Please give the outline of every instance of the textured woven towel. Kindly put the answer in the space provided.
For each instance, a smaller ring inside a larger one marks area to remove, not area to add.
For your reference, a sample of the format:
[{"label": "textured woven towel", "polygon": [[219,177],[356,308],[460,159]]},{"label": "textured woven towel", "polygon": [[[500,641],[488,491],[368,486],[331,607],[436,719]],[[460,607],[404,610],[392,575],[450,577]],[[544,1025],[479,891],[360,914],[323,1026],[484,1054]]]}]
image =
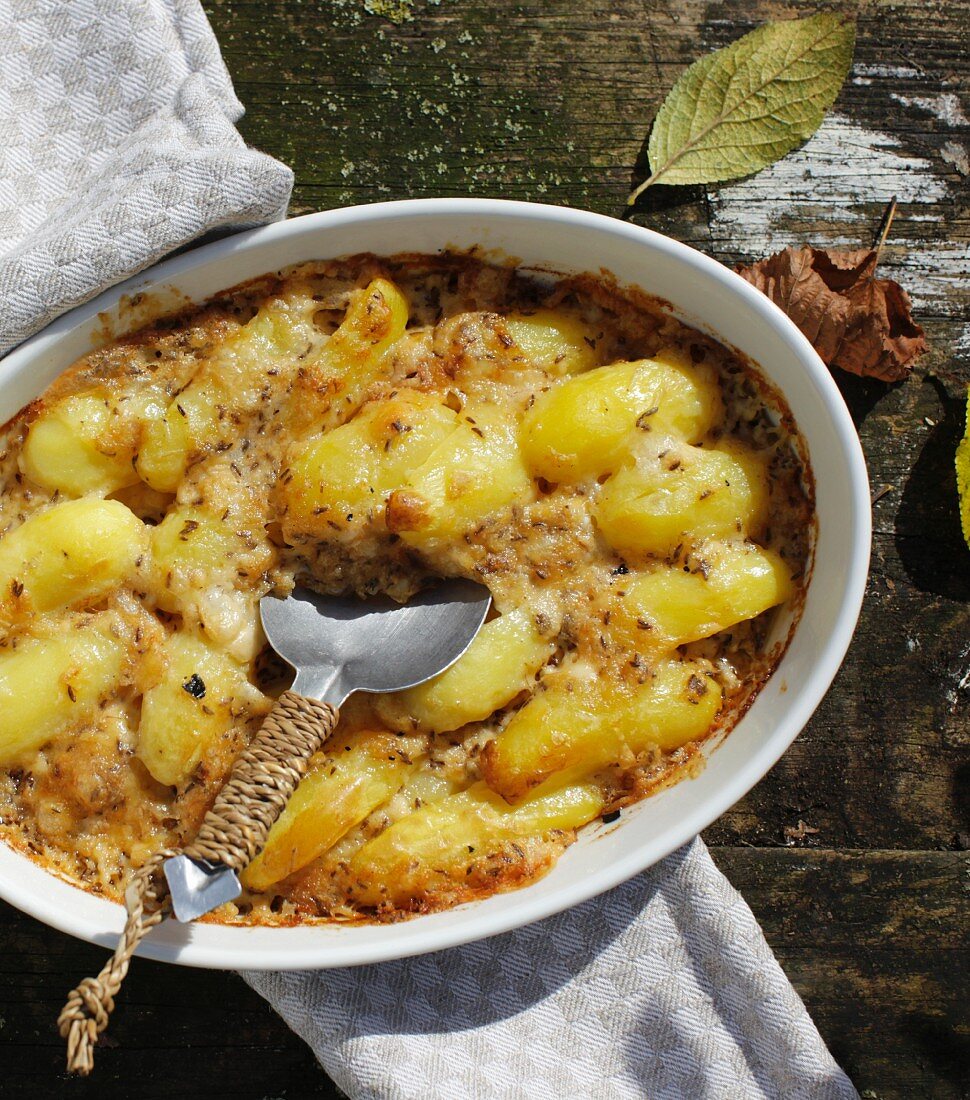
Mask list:
[{"label": "textured woven towel", "polygon": [[325,972],[247,973],[243,975],[311,1046],[327,1072],[354,1100],[513,1100],[846,1100],[858,1095],[827,1050],[804,1007],[773,956],[749,908],[716,867],[699,838],[638,878],[577,908],[528,927],[472,945],[393,963]]},{"label": "textured woven towel", "polygon": [[[555,918],[478,944],[396,963],[328,972],[243,975],[311,1046],[330,1075],[353,1097],[492,1100],[496,1098],[701,1100],[850,1098],[857,1094],[830,1056],[796,994],[775,961],[749,909],[716,868],[699,840],[623,887]],[[0,354],[54,317],[209,230],[267,221],[283,215],[293,180],[287,168],[244,145],[232,125],[241,112],[204,15],[193,0],[0,0]]]},{"label": "textured woven towel", "polygon": [[210,230],[262,223],[284,216],[292,185],[292,172],[278,161],[246,147],[233,125],[242,113],[207,20],[196,0],[0,0],[0,355],[63,312]]}]

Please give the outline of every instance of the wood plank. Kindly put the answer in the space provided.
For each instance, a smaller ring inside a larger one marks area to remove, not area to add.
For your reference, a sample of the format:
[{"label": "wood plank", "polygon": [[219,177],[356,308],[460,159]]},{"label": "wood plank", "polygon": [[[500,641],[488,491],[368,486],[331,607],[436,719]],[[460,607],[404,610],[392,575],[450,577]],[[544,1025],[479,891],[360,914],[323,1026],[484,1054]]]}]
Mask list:
[{"label": "wood plank", "polygon": [[342,1096],[319,1067],[309,1049],[258,996],[234,973],[177,967],[136,959],[123,988],[107,1039],[98,1053],[96,1072],[88,1079],[69,1078],[63,1071],[64,1049],[55,1021],[70,987],[83,977],[97,972],[107,957],[104,950],[60,934],[0,902],[0,1041],[4,1050],[0,1094],[27,1100],[55,1097],[99,1098],[140,1096],[150,1100],[210,1100],[214,1096],[232,1096],[242,1100],[315,1096],[322,1100]]},{"label": "wood plank", "polygon": [[[298,171],[293,212],[392,198],[472,194],[563,203],[620,215],[649,119],[668,87],[695,50],[694,29],[704,6],[695,0],[675,14],[664,0],[617,0],[607,11],[587,0],[576,3],[504,0],[490,5],[415,4],[416,21],[396,24],[369,14],[361,3],[315,0],[299,6],[232,0],[206,5],[247,112],[241,128],[249,141],[282,157]],[[707,209],[702,190],[654,201],[656,226],[702,245],[707,241]]]},{"label": "wood plank", "polygon": [[818,852],[713,848],[714,860],[747,900],[790,979],[800,993],[830,1049],[865,1097],[957,1098],[965,1096],[966,1067],[970,1062],[970,1019],[967,1012],[967,914],[963,884],[968,862],[963,853],[872,851]]}]

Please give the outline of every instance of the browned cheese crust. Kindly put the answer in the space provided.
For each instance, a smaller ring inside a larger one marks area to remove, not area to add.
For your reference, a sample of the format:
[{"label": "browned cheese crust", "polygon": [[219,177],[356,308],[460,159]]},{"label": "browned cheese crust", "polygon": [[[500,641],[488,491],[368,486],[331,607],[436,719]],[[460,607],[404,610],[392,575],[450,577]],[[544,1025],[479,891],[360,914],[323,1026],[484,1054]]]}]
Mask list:
[{"label": "browned cheese crust", "polygon": [[[675,320],[666,305],[599,275],[563,278],[485,262],[474,255],[359,257],[298,265],[223,292],[215,299],[91,352],[5,427],[0,444],[0,539],[74,495],[33,478],[25,446],[32,425],[70,396],[96,393],[107,411],[96,446],[109,456],[130,455],[131,476],[109,492],[149,527],[150,546],[120,585],[64,607],[0,619],[0,661],[32,637],[102,625],[125,647],[125,663],[111,691],[79,722],[63,724],[39,746],[15,755],[0,772],[0,830],[5,841],[88,891],[120,900],[128,872],[156,848],[191,838],[237,756],[287,683],[287,670],[266,647],[255,618],[258,599],[302,583],[330,593],[389,594],[402,601],[437,576],[464,576],[489,586],[497,614],[523,613],[544,657],[494,713],[446,730],[418,717],[400,720],[410,704],[355,698],[346,708],[331,753],[316,765],[338,777],[339,752],[381,751],[399,773],[372,772],[383,792],[362,816],[335,828],[331,844],[278,881],[258,884],[210,919],[255,923],[388,919],[442,908],[526,884],[549,869],[577,834],[568,814],[548,811],[537,826],[489,827],[467,853],[379,855],[395,884],[365,880],[370,841],[416,812],[461,794],[498,815],[549,789],[546,771],[515,780],[496,746],[520,710],[573,675],[579,699],[585,682],[613,678],[624,700],[652,680],[661,658],[615,631],[615,604],[631,577],[658,566],[707,577],[704,544],[683,542],[662,552],[618,550],[604,534],[596,511],[608,474],[557,481],[529,470],[528,485],[462,525],[443,520],[410,469],[353,510],[338,514],[306,481],[306,448],[375,409],[370,438],[389,453],[421,430],[400,413],[415,394],[434,397],[440,414],[485,439],[499,420],[514,434],[537,400],[576,371],[529,349],[508,319],[565,313],[584,334],[583,369],[648,359],[671,347],[718,388],[723,409],[697,444],[701,448],[742,447],[756,454],[767,475],[768,509],[755,530],[736,534],[781,560],[793,582],[784,605],[673,649],[671,659],[705,669],[689,690],[716,691],[723,702],[703,733],[671,748],[648,746],[570,773],[587,820],[623,807],[703,766],[702,742],[731,729],[779,661],[800,610],[810,566],[814,518],[812,482],[805,450],[783,399],[742,356]],[[143,702],[169,677],[178,676],[187,698],[205,678],[172,655],[171,638],[185,634],[205,645],[235,686],[199,700],[206,735],[184,773],[149,756]],[[406,302],[406,330],[383,352],[376,375],[340,372],[325,350],[355,302],[366,323],[356,336],[360,361],[391,331],[393,308],[373,287],[379,278],[393,284]],[[207,426],[192,430],[176,481],[150,472],[147,422],[161,409]],[[211,517],[211,572],[197,559],[168,567],[157,533],[170,530],[173,554],[207,536]],[[227,354],[264,315],[277,318],[257,352]],[[430,818],[428,828],[452,835],[468,808],[459,800],[453,817]]]}]

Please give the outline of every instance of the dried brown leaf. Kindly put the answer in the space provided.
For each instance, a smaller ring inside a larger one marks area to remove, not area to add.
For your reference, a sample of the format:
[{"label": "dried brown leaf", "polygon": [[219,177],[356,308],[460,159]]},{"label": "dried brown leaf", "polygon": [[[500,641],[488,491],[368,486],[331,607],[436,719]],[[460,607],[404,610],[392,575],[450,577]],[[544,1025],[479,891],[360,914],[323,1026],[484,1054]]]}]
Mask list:
[{"label": "dried brown leaf", "polygon": [[752,265],[738,268],[738,273],[785,311],[813,345],[825,363],[859,375],[894,382],[907,376],[916,358],[925,350],[926,344],[922,328],[912,319],[910,297],[895,281],[875,278],[878,250],[832,251],[805,246],[784,250]]}]

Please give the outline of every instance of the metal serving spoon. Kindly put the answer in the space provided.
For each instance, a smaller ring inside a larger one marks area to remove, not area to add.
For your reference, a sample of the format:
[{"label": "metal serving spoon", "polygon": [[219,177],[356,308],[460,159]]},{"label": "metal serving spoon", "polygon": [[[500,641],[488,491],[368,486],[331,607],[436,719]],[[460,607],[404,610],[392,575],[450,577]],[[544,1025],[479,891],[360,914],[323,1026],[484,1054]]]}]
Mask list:
[{"label": "metal serving spoon", "polygon": [[264,846],[267,835],[305,771],[311,755],[319,749],[336,725],[338,709],[353,691],[389,692],[417,685],[445,670],[465,652],[484,621],[491,601],[487,588],[461,579],[444,581],[402,605],[385,598],[366,601],[323,596],[298,587],[287,599],[263,598],[259,609],[269,643],[297,672],[292,688],[282,696],[247,750],[242,754],[188,851],[165,860],[164,869],[176,918],[188,922],[241,894],[239,875]]}]

